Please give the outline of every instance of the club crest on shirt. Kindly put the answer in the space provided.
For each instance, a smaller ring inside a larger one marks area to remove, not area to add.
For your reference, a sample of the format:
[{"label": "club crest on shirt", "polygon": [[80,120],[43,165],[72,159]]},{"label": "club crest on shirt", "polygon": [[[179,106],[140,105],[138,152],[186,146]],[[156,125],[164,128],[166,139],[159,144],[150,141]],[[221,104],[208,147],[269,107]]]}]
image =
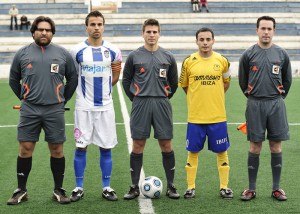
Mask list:
[{"label": "club crest on shirt", "polygon": [[220,69],[220,65],[216,64],[215,64],[213,68],[215,71],[219,71]]},{"label": "club crest on shirt", "polygon": [[104,56],[107,58],[109,58],[109,51],[107,50],[104,51]]},{"label": "club crest on shirt", "polygon": [[51,71],[50,69],[51,73],[58,73],[59,71],[59,64],[51,64]]},{"label": "club crest on shirt", "polygon": [[280,68],[281,67],[277,65],[273,65],[272,72],[274,74],[279,74]]},{"label": "club crest on shirt", "polygon": [[165,69],[160,69],[159,74],[160,77],[166,78],[167,72],[167,70]]}]

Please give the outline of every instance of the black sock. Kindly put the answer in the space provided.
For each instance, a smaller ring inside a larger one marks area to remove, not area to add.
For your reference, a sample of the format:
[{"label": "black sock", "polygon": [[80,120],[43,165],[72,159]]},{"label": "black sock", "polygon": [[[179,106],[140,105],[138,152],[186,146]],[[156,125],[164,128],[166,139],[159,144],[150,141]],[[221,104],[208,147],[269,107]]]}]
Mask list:
[{"label": "black sock", "polygon": [[55,185],[54,189],[57,189],[62,188],[63,184],[64,175],[65,167],[65,157],[60,158],[56,158],[52,157],[50,158],[50,162],[51,170],[53,175],[54,181],[54,185]]},{"label": "black sock", "polygon": [[273,190],[278,190],[280,187],[280,181],[282,165],[282,154],[281,152],[279,153],[271,153],[271,164],[273,180]]},{"label": "black sock", "polygon": [[139,154],[138,154],[131,152],[130,157],[130,167],[132,183],[134,185],[138,185],[140,177],[141,167],[142,169],[143,157],[143,153]]},{"label": "black sock", "polygon": [[167,180],[167,183],[168,187],[173,184],[174,180],[175,168],[175,158],[174,151],[172,151],[168,153],[164,152],[162,152],[163,165],[165,172]]},{"label": "black sock", "polygon": [[19,188],[24,191],[27,191],[26,188],[27,181],[29,174],[31,170],[32,164],[32,157],[26,158],[22,158],[18,156],[17,161],[17,172],[18,188]]},{"label": "black sock", "polygon": [[249,185],[249,189],[251,190],[255,190],[256,188],[256,182],[257,176],[259,165],[259,154],[255,154],[250,152],[248,154],[248,167]]}]

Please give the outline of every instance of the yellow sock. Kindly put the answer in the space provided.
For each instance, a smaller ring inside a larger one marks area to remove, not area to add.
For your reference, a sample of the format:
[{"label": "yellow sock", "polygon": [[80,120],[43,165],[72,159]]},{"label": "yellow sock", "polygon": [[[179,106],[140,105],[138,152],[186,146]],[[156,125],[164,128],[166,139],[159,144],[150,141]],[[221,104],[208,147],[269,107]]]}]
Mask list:
[{"label": "yellow sock", "polygon": [[228,155],[227,151],[216,154],[218,155],[217,156],[217,163],[219,175],[220,183],[220,189],[224,188],[225,190],[228,187],[229,177],[230,166],[229,165]]},{"label": "yellow sock", "polygon": [[196,188],[195,187],[195,183],[197,170],[198,164],[198,156],[199,152],[197,153],[188,152],[188,154],[187,163],[185,167],[187,175],[187,181],[188,189]]}]

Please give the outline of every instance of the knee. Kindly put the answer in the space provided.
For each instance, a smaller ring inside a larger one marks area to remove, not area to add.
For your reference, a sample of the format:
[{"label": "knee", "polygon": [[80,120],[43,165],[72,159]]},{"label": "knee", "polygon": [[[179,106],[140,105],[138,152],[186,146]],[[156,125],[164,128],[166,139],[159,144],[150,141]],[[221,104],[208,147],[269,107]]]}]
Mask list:
[{"label": "knee", "polygon": [[282,151],[281,142],[270,141],[269,144],[271,153],[280,153]]},{"label": "knee", "polygon": [[49,149],[52,157],[57,158],[62,158],[64,156],[63,149],[63,145],[61,144],[53,144],[50,146],[49,144]]},{"label": "knee", "polygon": [[138,154],[143,153],[146,141],[144,140],[133,140],[132,151],[133,153]]},{"label": "knee", "polygon": [[272,153],[278,153],[282,152],[282,151],[281,147],[270,147],[271,154]]},{"label": "knee", "polygon": [[260,154],[261,149],[259,148],[250,148],[250,150],[249,151],[254,154]]},{"label": "knee", "polygon": [[167,153],[172,152],[172,145],[171,144],[167,145],[169,144],[162,146],[161,148],[162,152],[166,152]]},{"label": "knee", "polygon": [[24,143],[20,143],[19,148],[19,156],[23,158],[31,157],[34,149],[35,143],[31,143],[23,142]]},{"label": "knee", "polygon": [[249,151],[252,153],[256,154],[260,154],[262,148],[262,144],[260,143],[250,143],[250,147]]},{"label": "knee", "polygon": [[168,153],[173,151],[171,140],[159,140],[159,144],[162,152],[164,152]]},{"label": "knee", "polygon": [[133,145],[132,150],[132,152],[138,154],[143,153],[144,147],[145,146],[137,145]]}]

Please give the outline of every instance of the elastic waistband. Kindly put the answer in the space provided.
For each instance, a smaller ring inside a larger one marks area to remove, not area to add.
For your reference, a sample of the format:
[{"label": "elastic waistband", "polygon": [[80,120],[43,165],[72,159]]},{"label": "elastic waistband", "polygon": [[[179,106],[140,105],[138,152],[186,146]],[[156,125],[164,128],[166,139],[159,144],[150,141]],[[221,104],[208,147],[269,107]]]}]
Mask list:
[{"label": "elastic waistband", "polygon": [[280,96],[272,97],[258,97],[248,96],[248,99],[252,100],[261,101],[268,101],[280,99],[284,99],[283,98],[280,94]]}]

